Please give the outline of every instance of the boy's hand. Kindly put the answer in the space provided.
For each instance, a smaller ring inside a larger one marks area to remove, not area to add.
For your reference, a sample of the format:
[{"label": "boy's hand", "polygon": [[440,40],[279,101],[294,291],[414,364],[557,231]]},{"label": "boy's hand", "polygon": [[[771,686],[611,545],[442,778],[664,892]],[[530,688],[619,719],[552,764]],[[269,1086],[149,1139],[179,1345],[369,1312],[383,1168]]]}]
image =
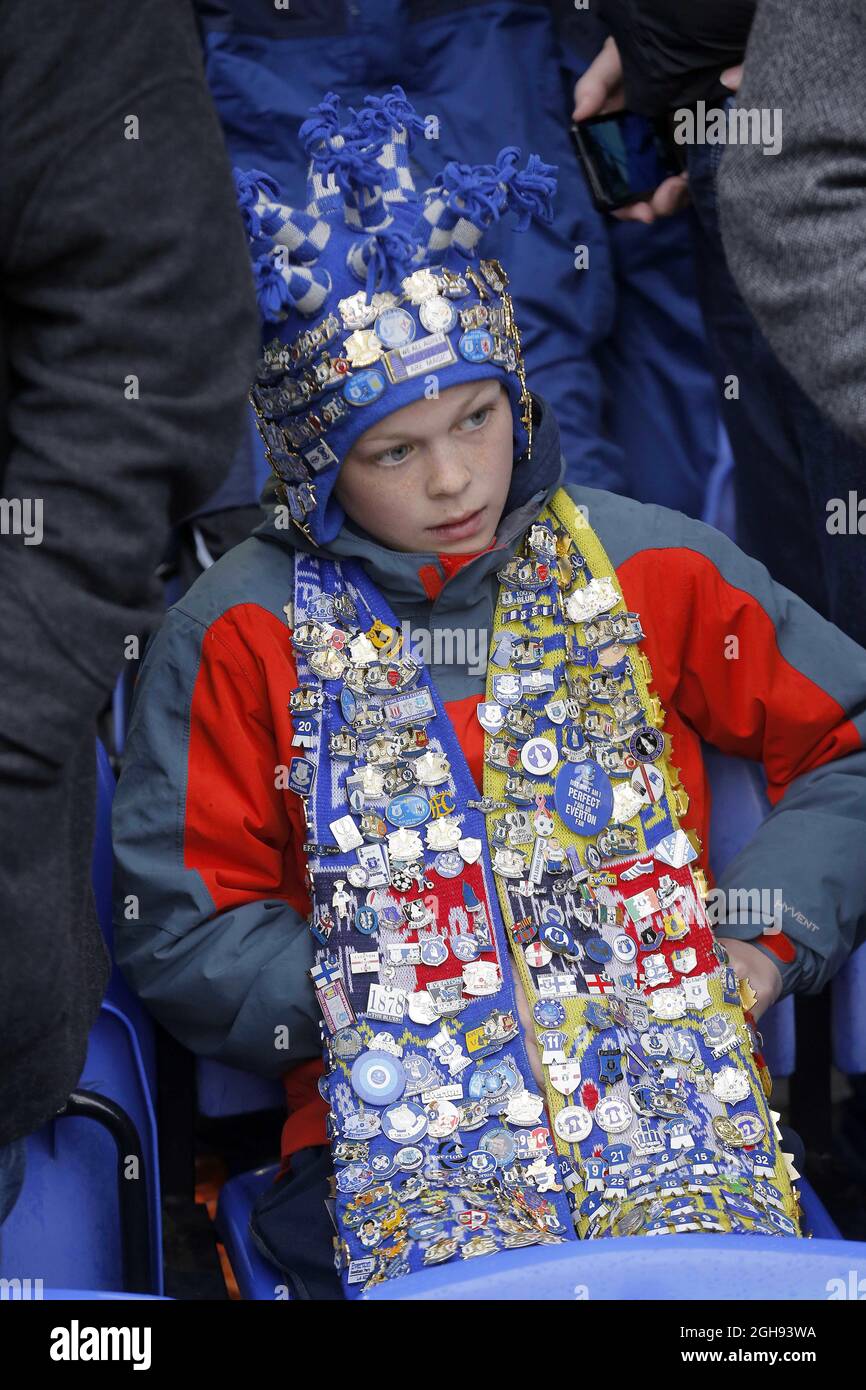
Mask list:
[{"label": "boy's hand", "polygon": [[[600,114],[607,114],[624,108],[623,67],[615,39],[609,37],[597,56],[575,86],[573,120],[578,121]],[[656,189],[649,201],[637,202],[615,211],[611,214],[620,220],[631,220],[650,224],[658,218],[672,215],[688,204],[688,176],[684,173],[664,180]]]},{"label": "boy's hand", "polygon": [[748,942],[719,936],[719,943],[725,947],[738,979],[747,978],[757,999],[751,1010],[756,1020],[778,999],[781,992],[782,980],[780,972],[771,959]]}]

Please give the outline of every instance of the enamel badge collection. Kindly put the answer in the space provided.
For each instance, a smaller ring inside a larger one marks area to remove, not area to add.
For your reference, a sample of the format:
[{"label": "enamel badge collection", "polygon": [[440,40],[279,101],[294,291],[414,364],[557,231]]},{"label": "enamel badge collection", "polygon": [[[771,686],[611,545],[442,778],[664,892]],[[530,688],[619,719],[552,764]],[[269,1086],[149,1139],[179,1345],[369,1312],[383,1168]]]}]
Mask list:
[{"label": "enamel badge collection", "polygon": [[[297,555],[293,633],[300,683],[291,700],[296,739],[310,754],[293,762],[290,785],[304,797],[317,962],[311,974],[322,1013],[337,1199],[338,1261],[348,1294],[434,1264],[565,1239],[707,1231],[797,1235],[798,1205],[767,1098],[770,1078],[753,1057],[758,1042],[744,1015],[738,985],[704,913],[694,845],[678,823],[687,799],[671,773],[660,704],[649,692],[639,616],[625,610],[608,557],[562,491],[503,569],[482,721],[486,736],[484,795],[479,798],[449,719],[424,667],[396,644],[396,620],[360,566]],[[546,1084],[538,1094],[516,1008],[509,945],[529,1003]]]}]

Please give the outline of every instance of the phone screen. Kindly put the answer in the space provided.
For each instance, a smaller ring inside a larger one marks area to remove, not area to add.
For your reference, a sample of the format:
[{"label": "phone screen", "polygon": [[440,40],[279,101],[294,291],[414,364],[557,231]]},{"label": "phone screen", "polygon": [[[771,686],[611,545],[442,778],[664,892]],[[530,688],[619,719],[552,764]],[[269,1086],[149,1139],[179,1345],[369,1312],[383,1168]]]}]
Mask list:
[{"label": "phone screen", "polygon": [[661,182],[679,171],[668,152],[665,142],[651,120],[631,112],[619,112],[609,116],[593,118],[570,127],[597,207],[606,211],[648,197]]}]

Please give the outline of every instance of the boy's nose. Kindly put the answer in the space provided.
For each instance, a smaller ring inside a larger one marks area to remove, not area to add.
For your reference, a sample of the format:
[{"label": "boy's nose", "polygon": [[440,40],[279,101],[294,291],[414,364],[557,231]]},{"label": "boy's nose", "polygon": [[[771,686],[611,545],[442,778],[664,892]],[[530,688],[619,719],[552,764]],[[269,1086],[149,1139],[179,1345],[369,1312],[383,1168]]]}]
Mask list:
[{"label": "boy's nose", "polygon": [[428,493],[431,498],[458,495],[465,489],[471,478],[470,470],[447,445],[440,451],[433,451],[427,480]]}]

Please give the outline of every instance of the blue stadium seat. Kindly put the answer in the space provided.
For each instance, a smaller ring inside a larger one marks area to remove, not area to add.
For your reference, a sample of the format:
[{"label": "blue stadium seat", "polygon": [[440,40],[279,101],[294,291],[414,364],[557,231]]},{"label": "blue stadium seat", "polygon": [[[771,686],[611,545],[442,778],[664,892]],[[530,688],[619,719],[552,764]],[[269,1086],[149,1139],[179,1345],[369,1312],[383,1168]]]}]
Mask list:
[{"label": "blue stadium seat", "polygon": [[825,1300],[834,1288],[848,1288],[851,1269],[866,1268],[866,1244],[822,1239],[804,1240],[782,1237],[730,1235],[723,1236],[692,1233],[686,1236],[626,1237],[504,1252],[497,1255],[495,1277],[485,1258],[453,1262],[416,1273],[409,1280],[384,1283],[362,1296],[367,1300],[534,1301],[616,1300],[747,1301]]},{"label": "blue stadium seat", "polygon": [[112,729],[113,751],[118,758],[122,756],[126,741],[131,698],[131,673],[125,668],[118,676],[112,695]]},{"label": "blue stadium seat", "polygon": [[111,810],[116,782],[108,755],[101,741],[97,740],[97,802],[92,877],[98,920],[113,965],[105,999],[124,1015],[135,1035],[151,1099],[156,1095],[156,1072],[154,1027],[150,1014],[130,988],[117,966],[114,957],[112,913],[112,889],[113,857],[111,835]]},{"label": "blue stadium seat", "polygon": [[113,1290],[92,1290],[61,1288],[43,1289],[41,1300],[74,1301],[126,1301],[130,1300],[145,1301],[175,1301],[167,1296],[161,1295],[120,1292]]},{"label": "blue stadium seat", "polygon": [[833,1060],[838,1069],[848,1075],[866,1073],[866,945],[862,945],[852,955],[831,986],[831,1009]]},{"label": "blue stadium seat", "polygon": [[231,1178],[221,1189],[215,1221],[218,1236],[226,1251],[242,1297],[246,1300],[269,1301],[287,1298],[285,1281],[279,1270],[259,1252],[252,1240],[249,1229],[250,1216],[255,1202],[271,1187],[280,1165],[272,1165]]},{"label": "blue stadium seat", "polygon": [[[770,808],[764,792],[763,772],[757,764],[726,756],[705,745],[703,751],[712,790],[711,837],[711,864],[717,876],[744,846]],[[831,984],[831,1005],[833,1061],[839,1070],[848,1075],[866,1073],[866,947],[864,943],[850,958]],[[796,1063],[796,1043],[793,999],[789,997],[778,1004],[761,1019],[760,1028],[764,1043],[764,1054],[772,1076],[789,1076],[794,1072]]]},{"label": "blue stadium seat", "polygon": [[[833,1062],[838,1069],[848,1075],[866,1073],[866,943],[852,957],[831,985],[831,1005]],[[709,475],[702,518],[705,523],[717,527],[735,541],[734,461],[727,438],[722,429],[724,437],[719,450],[719,459]],[[783,1076],[793,1073],[795,1058],[795,1040],[793,1008],[789,1002],[775,1008],[760,1023],[771,1074]],[[735,829],[735,820],[729,823]]]},{"label": "blue stadium seat", "polygon": [[[70,1112],[53,1119],[27,1139],[27,1167],[22,1194],[4,1225],[0,1245],[0,1276],[8,1278],[39,1278],[56,1286],[114,1289],[125,1287],[134,1267],[139,1290],[162,1293],[161,1232],[156,1137],[151,1100],[134,1029],[121,1012],[105,1002],[92,1029],[79,1089],[70,1100]],[[88,1106],[73,1104],[79,1096]]]}]

